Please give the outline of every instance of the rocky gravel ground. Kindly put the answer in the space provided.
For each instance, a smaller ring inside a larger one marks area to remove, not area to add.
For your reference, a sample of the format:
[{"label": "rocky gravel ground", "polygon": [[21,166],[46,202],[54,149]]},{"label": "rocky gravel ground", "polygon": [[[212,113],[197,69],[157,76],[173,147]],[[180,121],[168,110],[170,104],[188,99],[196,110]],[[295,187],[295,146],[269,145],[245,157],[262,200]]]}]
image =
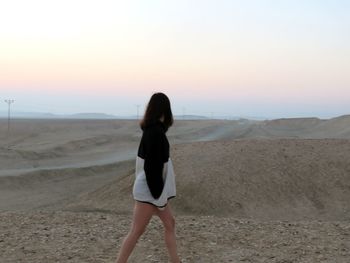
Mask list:
[{"label": "rocky gravel ground", "polygon": [[[267,262],[274,263],[311,262],[350,263],[350,221],[334,221],[330,222],[316,221],[259,221],[229,217],[207,216],[176,216],[178,247],[183,262],[191,263],[200,262]],[[15,263],[85,262],[98,263],[115,261],[120,245],[130,226],[132,215],[95,212],[31,211],[33,212],[0,212],[0,263]],[[151,221],[146,231],[139,241],[131,257],[129,262],[169,262],[163,238],[163,228],[160,220],[155,216]]]}]

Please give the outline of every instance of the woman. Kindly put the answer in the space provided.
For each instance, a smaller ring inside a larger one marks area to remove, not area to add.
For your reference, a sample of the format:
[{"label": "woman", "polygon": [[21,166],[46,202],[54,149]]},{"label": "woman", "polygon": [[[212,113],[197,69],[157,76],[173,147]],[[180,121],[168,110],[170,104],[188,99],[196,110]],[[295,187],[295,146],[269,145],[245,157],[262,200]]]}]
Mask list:
[{"label": "woman", "polygon": [[136,176],[133,188],[133,196],[135,201],[132,226],[128,234],[124,240],[116,263],[126,263],[139,238],[143,233],[153,215],[157,215],[161,220],[164,226],[165,241],[172,263],[179,263],[180,261],[177,251],[175,229],[175,222],[168,200],[176,196],[175,176],[171,160],[169,157],[169,143],[165,134],[170,126],[174,123],[169,99],[164,93],[154,93],[147,106],[143,120],[139,123],[143,132],[136,159]]}]

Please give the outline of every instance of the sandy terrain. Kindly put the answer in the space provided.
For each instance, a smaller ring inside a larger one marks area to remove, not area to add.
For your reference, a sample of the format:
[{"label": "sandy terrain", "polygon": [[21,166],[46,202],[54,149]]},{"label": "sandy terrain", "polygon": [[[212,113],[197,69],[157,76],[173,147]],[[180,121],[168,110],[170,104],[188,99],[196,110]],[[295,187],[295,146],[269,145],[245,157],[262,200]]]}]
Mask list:
[{"label": "sandy terrain", "polygon": [[[132,159],[135,155],[141,133],[136,120],[34,120],[16,119],[11,122],[11,134],[7,134],[7,119],[0,119],[0,163],[1,169],[0,176],[17,175],[35,171],[39,169],[49,169],[89,167],[93,165],[102,165]],[[222,139],[267,138],[339,138],[350,139],[350,114],[327,120],[312,118],[281,119],[265,121],[252,121],[243,119],[235,121],[219,120],[182,120],[176,121],[174,126],[168,132],[169,141],[173,144],[198,141],[206,141]]]},{"label": "sandy terrain", "polygon": [[[168,134],[172,149],[171,155],[175,167],[178,195],[171,203],[176,215],[179,250],[185,262],[350,262],[350,116],[342,116],[328,121],[315,118],[285,119],[258,122],[246,120],[232,121],[217,120],[177,121]],[[129,227],[133,203],[131,192],[134,175],[134,158],[141,134],[135,121],[123,120],[15,120],[10,138],[6,133],[6,120],[0,120],[0,262],[113,262],[121,242]],[[154,218],[146,232],[139,242],[130,262],[168,262],[165,247],[162,241],[162,227],[158,219]]]}]

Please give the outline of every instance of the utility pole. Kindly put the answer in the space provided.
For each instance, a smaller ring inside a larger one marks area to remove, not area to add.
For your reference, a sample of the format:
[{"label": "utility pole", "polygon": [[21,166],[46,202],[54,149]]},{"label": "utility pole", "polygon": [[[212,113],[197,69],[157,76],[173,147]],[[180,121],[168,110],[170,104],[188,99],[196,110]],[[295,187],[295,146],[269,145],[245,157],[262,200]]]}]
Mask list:
[{"label": "utility pole", "polygon": [[139,109],[140,105],[136,105],[137,109],[137,121],[139,118]]},{"label": "utility pole", "polygon": [[11,104],[15,102],[14,101],[13,99],[7,99],[9,100],[4,100],[6,104],[7,102],[8,106],[8,135],[10,131],[10,112]]}]

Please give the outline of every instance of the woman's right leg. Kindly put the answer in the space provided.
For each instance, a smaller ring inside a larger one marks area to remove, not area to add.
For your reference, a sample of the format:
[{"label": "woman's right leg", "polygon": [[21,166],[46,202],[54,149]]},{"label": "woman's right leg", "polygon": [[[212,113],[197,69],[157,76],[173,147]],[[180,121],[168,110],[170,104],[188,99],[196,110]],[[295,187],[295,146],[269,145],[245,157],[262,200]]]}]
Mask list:
[{"label": "woman's right leg", "polygon": [[157,210],[157,214],[161,220],[163,224],[164,228],[164,235],[166,244],[171,260],[171,262],[175,263],[179,263],[180,259],[177,252],[176,238],[175,229],[175,220],[170,207],[170,206],[169,202],[163,211]]},{"label": "woman's right leg", "polygon": [[131,229],[128,234],[124,240],[120,250],[119,256],[118,257],[116,263],[126,263],[136,244],[139,238],[145,230],[153,214],[155,214],[157,208],[149,204],[144,203],[135,201],[133,220]]}]

